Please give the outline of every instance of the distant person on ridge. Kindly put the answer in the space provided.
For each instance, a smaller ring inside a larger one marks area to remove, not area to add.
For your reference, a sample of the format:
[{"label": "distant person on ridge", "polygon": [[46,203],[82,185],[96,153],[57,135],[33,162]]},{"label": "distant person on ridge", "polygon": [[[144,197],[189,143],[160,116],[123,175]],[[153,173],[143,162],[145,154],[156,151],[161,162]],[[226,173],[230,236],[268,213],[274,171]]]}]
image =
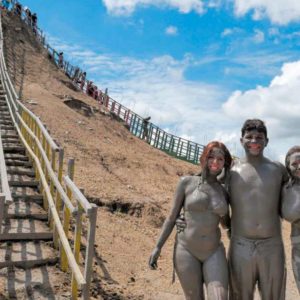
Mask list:
[{"label": "distant person on ridge", "polygon": [[24,7],[24,9],[26,16],[26,23],[30,26],[31,26],[32,20],[32,15],[30,9],[28,7]]},{"label": "distant person on ridge", "polygon": [[22,5],[18,2],[16,2],[15,5],[15,10],[14,10],[16,15],[21,17],[22,7]]},{"label": "distant person on ridge", "polygon": [[76,67],[74,71],[74,74],[72,78],[73,82],[75,82],[75,84],[78,80],[80,76],[80,68],[78,67]]},{"label": "distant person on ridge", "polygon": [[83,90],[86,78],[86,72],[83,72],[81,75],[80,79],[79,83],[80,81],[80,86],[81,90]]},{"label": "distant person on ridge", "polygon": [[63,68],[64,57],[63,56],[63,52],[60,52],[58,56],[58,66],[59,68]]},{"label": "distant person on ridge", "polygon": [[38,33],[37,32],[37,14],[35,13],[33,13],[31,17],[31,23],[34,34]]},{"label": "distant person on ridge", "polygon": [[148,143],[148,135],[149,129],[148,131],[149,122],[151,118],[150,116],[148,117],[143,119],[142,128],[142,137],[143,141],[145,139]]}]

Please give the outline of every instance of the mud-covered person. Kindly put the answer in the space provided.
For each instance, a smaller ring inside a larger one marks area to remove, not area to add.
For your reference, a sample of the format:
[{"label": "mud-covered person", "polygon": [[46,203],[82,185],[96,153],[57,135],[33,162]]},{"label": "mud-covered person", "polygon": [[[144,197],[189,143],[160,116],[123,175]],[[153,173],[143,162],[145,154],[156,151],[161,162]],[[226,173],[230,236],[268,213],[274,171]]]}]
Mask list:
[{"label": "mud-covered person", "polygon": [[241,130],[242,136],[240,140],[245,152],[245,157],[236,161],[230,171],[229,189],[231,212],[231,237],[229,253],[230,297],[234,300],[252,300],[254,296],[254,290],[257,282],[262,300],[280,300],[285,299],[286,274],[284,249],[282,240],[280,211],[281,201],[281,190],[284,184],[288,179],[287,171],[282,164],[272,161],[264,156],[264,150],[268,143],[267,129],[263,121],[256,119],[250,119],[245,122]]},{"label": "mud-covered person", "polygon": [[283,197],[282,202],[282,215],[287,221],[291,222],[291,233],[292,255],[292,263],[293,271],[299,294],[300,294],[300,146],[293,146],[287,153],[285,160],[285,164],[288,172],[290,176],[290,180],[284,187],[282,193]]},{"label": "mud-covered person", "polygon": [[228,297],[228,270],[224,246],[221,241],[221,236],[219,226],[220,218],[228,213],[227,195],[222,185],[218,182],[217,177],[224,168],[224,174],[228,174],[231,163],[231,156],[225,145],[219,142],[211,142],[206,146],[200,159],[201,169],[201,175],[182,177],[178,185],[175,194],[172,209],[164,224],[155,248],[152,253],[149,260],[149,264],[152,269],[156,269],[157,265],[157,261],[163,246],[173,230],[176,220],[183,209],[186,226],[185,230],[177,233],[174,248],[174,267],[184,292],[185,298],[189,300],[204,300],[203,284],[207,286],[208,299],[215,300],[226,300]]},{"label": "mud-covered person", "polygon": [[[230,171],[228,192],[231,211],[231,220],[228,215],[222,220],[227,219],[225,224],[231,232],[231,236],[229,252],[229,294],[231,300],[253,300],[256,283],[257,284],[262,300],[280,300],[285,299],[285,293],[286,275],[284,249],[281,234],[281,220],[280,216],[281,196],[281,189],[288,178],[287,172],[283,165],[278,162],[274,162],[264,156],[264,150],[268,143],[267,129],[263,121],[256,119],[249,119],[242,125],[240,142],[246,152],[244,157],[235,161]],[[184,221],[180,218],[175,222],[180,229],[184,228]]]}]

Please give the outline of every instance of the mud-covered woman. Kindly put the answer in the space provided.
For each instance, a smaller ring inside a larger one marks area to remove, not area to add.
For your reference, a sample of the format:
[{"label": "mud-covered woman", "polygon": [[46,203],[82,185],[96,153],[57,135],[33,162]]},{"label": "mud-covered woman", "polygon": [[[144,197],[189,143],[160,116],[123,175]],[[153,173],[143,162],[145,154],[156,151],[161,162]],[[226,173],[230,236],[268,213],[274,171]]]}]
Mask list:
[{"label": "mud-covered woman", "polygon": [[205,148],[200,158],[201,171],[200,175],[192,176],[182,177],[176,189],[172,207],[168,217],[164,223],[162,230],[155,247],[149,259],[149,264],[152,269],[157,269],[157,261],[163,246],[173,230],[176,221],[182,210],[186,221],[186,228],[182,231],[177,233],[174,248],[174,267],[187,300],[200,300],[204,299],[204,293],[203,284],[205,284],[209,300],[226,300],[228,297],[228,272],[224,246],[221,241],[221,236],[219,225],[221,218],[228,213],[228,207],[225,190],[217,180],[217,176],[223,171],[226,175],[229,171],[232,159],[228,150],[224,144],[215,141],[208,144]]},{"label": "mud-covered woman", "polygon": [[282,215],[287,221],[291,222],[291,232],[292,254],[292,263],[293,271],[299,294],[300,294],[300,146],[293,146],[288,152],[285,159],[285,164],[288,172],[290,176],[289,182],[283,187],[282,194]]}]

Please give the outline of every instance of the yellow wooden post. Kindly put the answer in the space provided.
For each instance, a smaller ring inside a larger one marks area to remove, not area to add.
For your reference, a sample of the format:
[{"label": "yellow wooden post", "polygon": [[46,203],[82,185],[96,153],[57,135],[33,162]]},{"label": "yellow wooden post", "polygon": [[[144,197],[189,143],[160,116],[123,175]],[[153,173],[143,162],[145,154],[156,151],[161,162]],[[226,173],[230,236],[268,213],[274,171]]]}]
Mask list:
[{"label": "yellow wooden post", "polygon": [[[45,145],[46,148],[45,149],[46,155],[48,159],[49,162],[51,162],[50,151],[50,145],[48,141],[46,139],[46,145],[45,143],[46,147]],[[48,171],[46,167],[46,163],[45,165],[45,174],[48,185],[50,184],[49,172]]]},{"label": "yellow wooden post", "polygon": [[[24,136],[26,141],[27,141],[27,136],[25,126],[23,126],[23,132],[22,132]],[[25,111],[23,111],[23,119],[26,125],[27,117],[26,119],[27,116]]]},{"label": "yellow wooden post", "polygon": [[[68,209],[66,205],[64,207],[64,215],[63,226],[66,236],[68,237],[69,228],[70,218],[71,214],[69,209]],[[68,163],[68,175],[71,180],[73,180],[74,174],[74,159],[70,159]],[[64,249],[62,249],[61,256],[61,267],[63,271],[67,271],[67,260],[66,255]],[[72,196],[72,191],[67,186],[67,195],[70,200],[71,200]]]},{"label": "yellow wooden post", "polygon": [[[38,124],[37,125],[37,137],[40,142],[41,142],[41,130]],[[38,158],[42,165],[42,158],[41,151],[38,147]]]},{"label": "yellow wooden post", "polygon": [[[34,153],[39,159],[40,161],[40,155],[39,148],[36,141],[34,141]],[[36,122],[33,118],[33,130],[35,137],[39,138],[38,137],[38,127]],[[33,159],[34,168],[36,176],[36,179],[38,182],[40,178],[38,173],[37,170],[36,165]]]},{"label": "yellow wooden post", "polygon": [[79,262],[79,258],[81,241],[82,222],[82,216],[83,210],[80,204],[78,206],[78,213],[76,217],[76,226],[75,233],[74,250],[74,255],[77,262]]},{"label": "yellow wooden post", "polygon": [[[56,164],[56,152],[53,148],[52,150],[51,159],[51,166],[54,172],[55,172]],[[55,199],[55,194],[54,183],[51,177],[50,179],[50,191],[53,199]],[[51,214],[51,210],[49,210],[49,215],[48,220],[50,223],[50,228],[53,229],[53,222]]]},{"label": "yellow wooden post", "polygon": [[[41,166],[44,174],[47,180],[47,178],[46,165],[44,159],[41,154],[40,160],[41,162]],[[44,151],[45,153],[46,151],[46,139],[43,133],[41,133],[42,137],[42,147]],[[46,211],[48,211],[48,202],[46,198],[44,196],[43,201],[43,206]]]},{"label": "yellow wooden post", "polygon": [[[36,166],[37,165],[33,165],[35,166],[35,176],[37,181],[41,180],[40,179],[40,175]],[[36,153],[35,153],[39,160],[40,162],[40,158],[41,156],[39,147],[38,147],[36,143]],[[41,187],[43,185],[40,185],[40,189]]]},{"label": "yellow wooden post", "polygon": [[33,128],[32,120],[33,122],[33,120],[31,116],[29,114],[28,117],[28,125],[31,131]]},{"label": "yellow wooden post", "polygon": [[[28,129],[24,129],[26,130],[26,136],[27,142],[28,142],[30,147],[31,147],[31,139],[28,131],[27,130]],[[26,123],[29,128],[30,128],[30,119],[28,113],[26,113]]]},{"label": "yellow wooden post", "polygon": [[[43,133],[44,132],[41,132],[42,140],[42,147],[45,152],[47,151],[45,150],[46,148],[46,139]],[[42,167],[44,173],[44,170],[45,164],[43,160],[42,163]]]},{"label": "yellow wooden post", "polygon": [[[58,167],[58,172],[57,170],[58,175],[58,179],[60,183],[62,183],[63,165],[64,151],[61,147],[59,150]],[[59,192],[56,193],[56,198],[55,203],[57,212],[60,214],[61,208],[61,196]],[[58,246],[58,236],[55,226],[54,229],[54,234],[53,232],[54,240],[54,246],[57,250]]]},{"label": "yellow wooden post", "polygon": [[[81,243],[82,222],[82,219],[83,209],[79,202],[78,206],[78,210],[76,218],[75,238],[74,243],[74,249],[73,251],[76,262],[79,264],[80,249]],[[73,273],[72,276],[71,287],[72,299],[77,299],[78,291],[78,285],[74,275]]]}]

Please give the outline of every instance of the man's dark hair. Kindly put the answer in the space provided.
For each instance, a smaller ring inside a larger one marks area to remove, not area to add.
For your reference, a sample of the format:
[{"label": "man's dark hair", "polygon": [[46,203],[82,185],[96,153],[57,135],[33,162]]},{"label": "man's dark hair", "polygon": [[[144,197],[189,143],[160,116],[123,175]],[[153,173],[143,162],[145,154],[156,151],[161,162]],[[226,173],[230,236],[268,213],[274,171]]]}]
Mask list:
[{"label": "man's dark hair", "polygon": [[244,136],[246,131],[256,130],[259,132],[260,132],[264,133],[266,138],[267,138],[267,129],[264,122],[262,120],[258,119],[249,119],[245,121],[241,130],[242,136],[242,137]]}]

